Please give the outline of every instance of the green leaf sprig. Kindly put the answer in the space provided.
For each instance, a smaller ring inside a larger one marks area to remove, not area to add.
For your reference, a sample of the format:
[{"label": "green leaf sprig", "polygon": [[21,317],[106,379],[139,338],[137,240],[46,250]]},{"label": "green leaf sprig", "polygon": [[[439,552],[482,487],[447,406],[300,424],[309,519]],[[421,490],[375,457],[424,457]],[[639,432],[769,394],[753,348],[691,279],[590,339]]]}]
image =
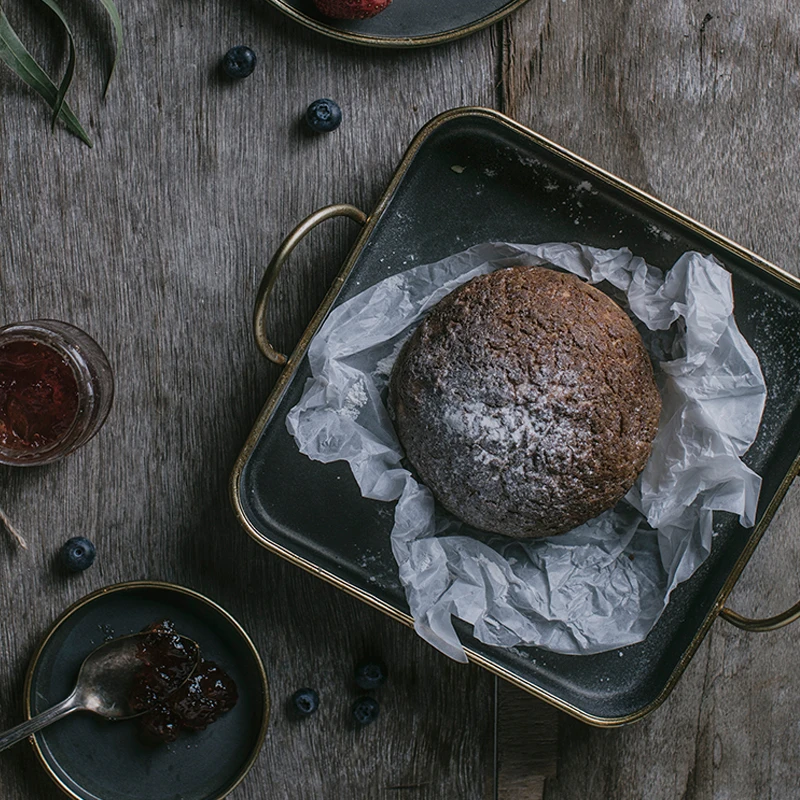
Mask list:
[{"label": "green leaf sprig", "polygon": [[[41,0],[51,10],[59,21],[68,38],[69,54],[67,67],[58,87],[28,51],[15,32],[0,5],[0,59],[29,86],[33,89],[46,101],[53,111],[52,126],[54,131],[58,120],[62,119],[68,130],[90,147],[94,146],[92,141],[65,99],[73,78],[76,64],[76,52],[74,36],[66,18],[56,0]],[[114,28],[116,44],[114,58],[108,74],[103,94],[104,98],[107,93],[123,43],[123,33],[121,19],[113,0],[100,0],[106,11]]]}]

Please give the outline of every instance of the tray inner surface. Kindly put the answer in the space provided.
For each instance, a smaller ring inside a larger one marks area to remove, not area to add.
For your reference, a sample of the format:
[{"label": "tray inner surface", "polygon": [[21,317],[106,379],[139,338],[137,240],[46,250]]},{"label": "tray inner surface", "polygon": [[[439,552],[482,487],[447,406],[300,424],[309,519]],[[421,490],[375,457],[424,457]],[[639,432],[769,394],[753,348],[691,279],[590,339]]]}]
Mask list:
[{"label": "tray inner surface", "polygon": [[[758,517],[763,514],[800,451],[800,336],[800,293],[790,285],[683,224],[493,118],[476,114],[446,120],[424,141],[364,247],[336,302],[340,303],[387,276],[490,240],[515,242],[578,241],[602,248],[625,246],[660,268],[668,268],[686,249],[713,253],[733,273],[737,324],[760,358],[770,394],[759,435],[745,461],[764,478]],[[298,401],[309,372],[304,359],[255,445],[241,476],[239,490],[246,518],[266,538],[402,612],[408,611],[389,543],[394,505],[362,499],[346,464],[321,465],[299,454],[283,423],[287,412]],[[616,720],[635,714],[659,697],[752,535],[731,516],[720,514],[716,519],[714,552],[692,579],[678,587],[660,622],[644,643],[613,652],[589,656],[561,656],[536,648],[492,649],[471,638],[466,625],[459,628],[466,645],[503,669],[594,718]]]}]

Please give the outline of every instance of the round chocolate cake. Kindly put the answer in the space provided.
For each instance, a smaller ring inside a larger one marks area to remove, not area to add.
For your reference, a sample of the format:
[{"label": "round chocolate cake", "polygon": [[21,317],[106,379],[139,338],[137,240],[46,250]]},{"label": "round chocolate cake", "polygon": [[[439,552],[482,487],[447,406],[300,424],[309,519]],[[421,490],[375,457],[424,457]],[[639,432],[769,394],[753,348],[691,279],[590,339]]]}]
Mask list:
[{"label": "round chocolate cake", "polygon": [[521,538],[548,536],[566,532],[613,506],[629,490],[648,459],[659,420],[661,402],[648,353],[632,321],[609,296],[572,275],[540,267],[510,267],[474,279],[440,300],[405,344],[392,370],[389,398],[400,440],[420,479],[449,511],[475,528]]}]

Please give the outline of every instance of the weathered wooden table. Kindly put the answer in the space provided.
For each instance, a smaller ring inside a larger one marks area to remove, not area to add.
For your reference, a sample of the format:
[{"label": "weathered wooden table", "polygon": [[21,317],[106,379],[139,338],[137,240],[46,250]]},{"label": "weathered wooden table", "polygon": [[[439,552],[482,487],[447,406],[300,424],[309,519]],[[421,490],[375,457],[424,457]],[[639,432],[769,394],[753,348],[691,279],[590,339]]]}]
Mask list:
[{"label": "weathered wooden table", "polygon": [[[250,334],[251,304],[264,267],[284,233],[310,211],[334,201],[372,208],[415,130],[439,111],[460,105],[493,106],[792,271],[798,272],[800,182],[800,29],[794,9],[782,2],[533,0],[504,22],[459,42],[415,52],[373,51],[330,41],[306,31],[261,2],[180,1],[166,4],[122,3],[127,44],[107,102],[98,95],[110,53],[104,19],[88,5],[73,9],[82,60],[70,98],[96,141],[92,151],[64,131],[49,136],[47,108],[6,71],[0,71],[0,290],[3,322],[50,316],[72,322],[91,332],[108,352],[117,376],[117,396],[109,421],[96,439],[61,464],[37,469],[0,469],[1,504],[30,543],[27,552],[0,538],[0,728],[19,721],[25,666],[46,629],[68,604],[101,585],[146,577],[187,585],[211,596],[237,617],[256,640],[270,675],[275,710],[263,751],[235,798],[495,798],[494,679],[476,668],[453,664],[417,639],[413,633],[262,550],[241,531],[228,504],[226,477],[278,371],[259,356]],[[664,707],[633,727],[602,731],[562,718],[558,776],[547,781],[547,798],[797,798],[800,690],[794,630],[750,636],[717,622]],[[341,263],[354,233],[343,221],[316,231],[294,257],[271,308],[277,346],[292,346]],[[799,491],[791,491],[730,601],[744,613],[769,614],[789,605],[800,591]],[[380,723],[358,734],[342,723],[353,696],[349,680],[354,661],[365,651],[381,651],[393,670]],[[6,800],[59,797],[26,745],[0,755],[0,795]],[[61,39],[37,4],[7,0],[5,10],[36,53],[55,72],[64,59]],[[80,532],[97,542],[99,560],[84,574],[66,578],[52,563],[62,541]],[[306,136],[297,122],[308,102],[323,95],[340,101],[346,122],[330,136]],[[255,75],[236,85],[219,79],[217,62],[230,45],[249,43],[262,57]],[[304,684],[320,688],[324,710],[306,724],[291,724],[281,711],[287,696]],[[518,760],[499,797],[534,797],[543,766]],[[501,720],[522,701],[507,695]]]}]

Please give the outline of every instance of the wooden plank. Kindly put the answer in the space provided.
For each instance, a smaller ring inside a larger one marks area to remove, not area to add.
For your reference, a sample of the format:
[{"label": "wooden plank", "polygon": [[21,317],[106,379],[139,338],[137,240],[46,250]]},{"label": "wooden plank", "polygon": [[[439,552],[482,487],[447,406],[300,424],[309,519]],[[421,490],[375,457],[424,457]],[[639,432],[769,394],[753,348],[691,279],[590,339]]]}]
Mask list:
[{"label": "wooden plank", "polygon": [[[503,109],[512,116],[797,274],[800,251],[795,231],[800,200],[800,138],[796,133],[800,104],[800,73],[796,11],[776,0],[761,3],[627,2],[533,0],[504,24]],[[796,659],[795,633],[790,630],[751,636],[717,622],[664,707],[633,727],[610,731],[594,730],[572,720],[564,721],[558,779],[548,781],[548,800],[594,797],[704,800],[725,797],[797,797],[796,753],[800,742],[795,710],[800,702],[800,685],[791,666]],[[731,598],[731,605],[743,613],[767,616],[793,604],[800,592],[796,565],[800,556],[800,490],[793,488]]]},{"label": "wooden plank", "polygon": [[[188,4],[123,4],[126,44],[107,102],[99,98],[108,54],[108,24],[94,7],[78,12],[74,25],[81,58],[70,100],[96,142],[91,152],[63,131],[50,136],[48,109],[5,70],[0,71],[0,289],[4,322],[46,316],[69,320],[92,333],[110,355],[117,381],[116,401],[107,425],[91,443],[62,463],[33,470],[0,469],[0,502],[30,542],[26,552],[0,541],[0,729],[20,721],[24,669],[42,635],[65,606],[98,587],[124,580],[151,578],[172,581],[205,592],[237,617],[254,638],[270,674],[274,708],[266,746],[234,798],[484,798],[485,765],[491,758],[492,678],[480,669],[454,664],[394,622],[262,550],[243,533],[228,506],[227,481],[233,462],[278,373],[258,353],[249,332],[252,302],[264,268],[283,235],[308,213],[330,202],[350,202],[371,210],[416,130],[436,113],[466,103],[493,104],[496,79],[495,32],[489,30],[453,45],[413,53],[375,52],[331,42],[306,31],[262,3],[229,4],[202,0]],[[282,277],[268,326],[278,347],[292,347],[352,243],[355,230],[342,220],[317,231],[298,249]],[[354,662],[365,653],[378,653],[390,664],[391,680],[381,694],[381,720],[362,732],[348,725]],[[0,755],[0,795],[6,800],[60,798],[26,746]],[[63,540],[80,532],[97,542],[98,562],[84,574],[66,578],[52,564]],[[345,110],[343,127],[329,136],[311,136],[298,123],[307,103],[321,96],[334,97]],[[221,80],[216,66],[228,46],[250,44],[261,58],[255,75],[238,84]],[[54,34],[45,12],[34,5],[10,1],[3,6],[24,37]],[[299,725],[286,718],[283,705],[295,688],[315,686],[323,697],[320,713]],[[53,72],[63,54],[61,39],[31,47]]]},{"label": "wooden plank", "polygon": [[496,736],[496,800],[541,800],[544,796],[546,778],[555,778],[557,771],[559,713],[551,706],[504,681],[497,679]]}]

